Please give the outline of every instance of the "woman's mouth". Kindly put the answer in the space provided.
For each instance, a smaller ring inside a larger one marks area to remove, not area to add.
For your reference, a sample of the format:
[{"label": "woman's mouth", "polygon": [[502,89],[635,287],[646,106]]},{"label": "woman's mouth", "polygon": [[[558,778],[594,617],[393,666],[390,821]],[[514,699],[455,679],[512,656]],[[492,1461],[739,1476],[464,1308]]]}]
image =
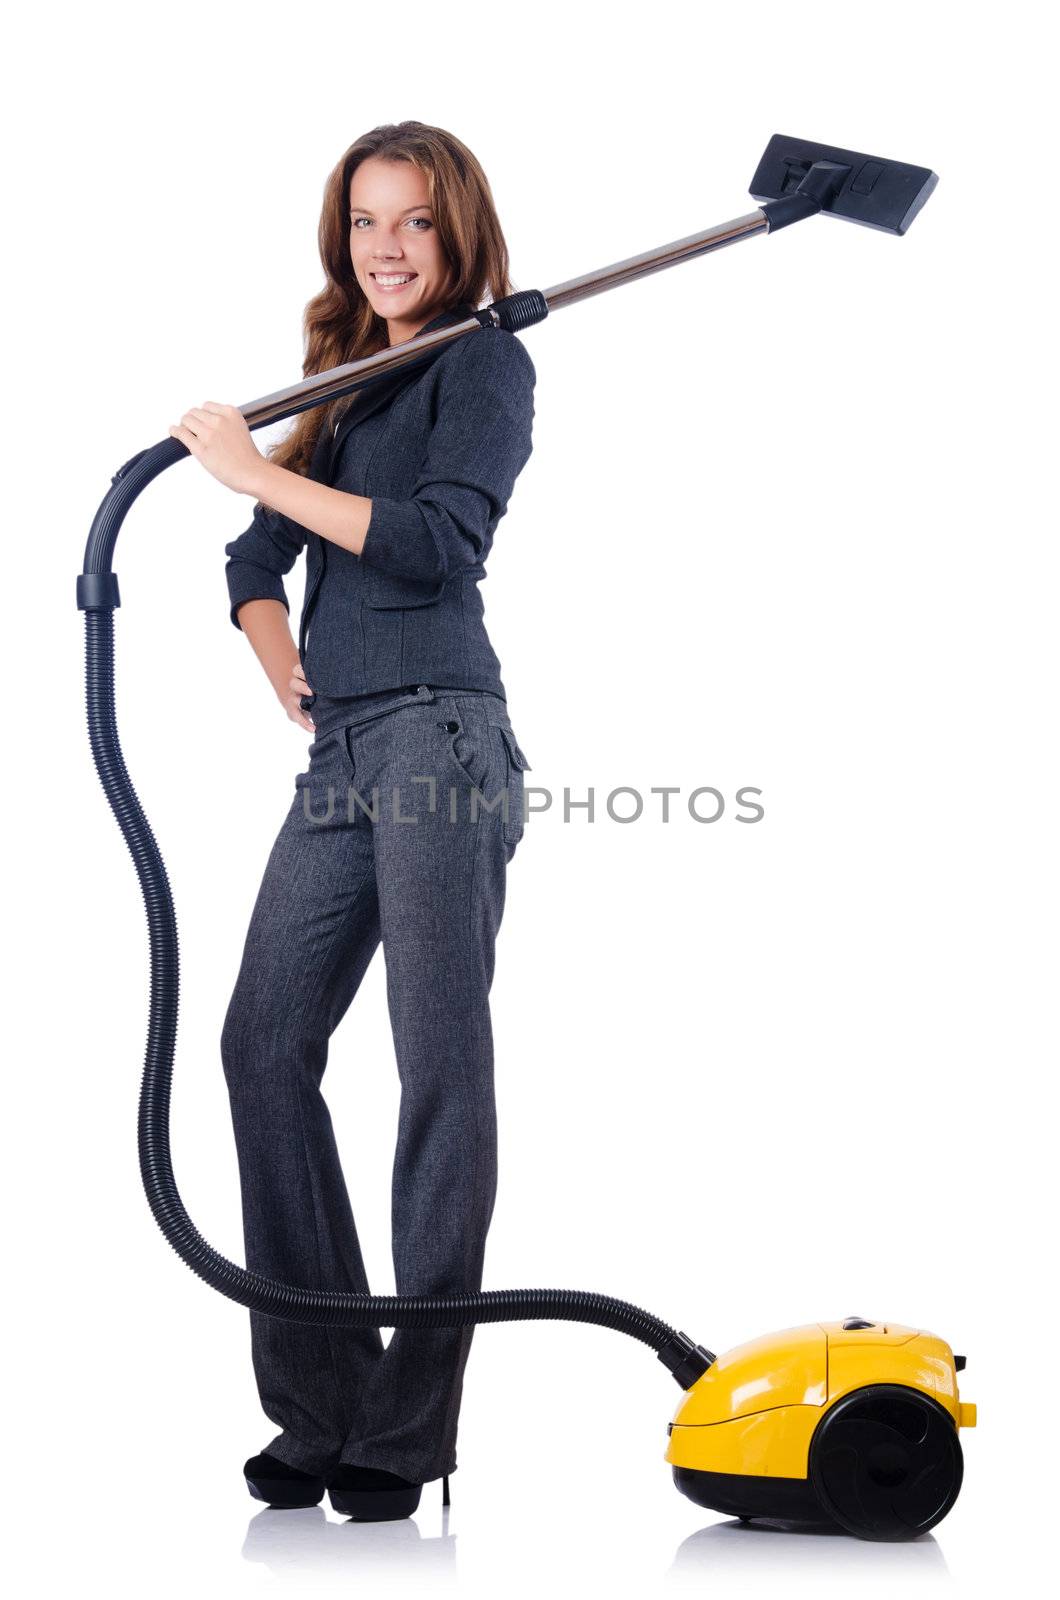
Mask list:
[{"label": "woman's mouth", "polygon": [[418,274],[412,273],[381,273],[372,272],[370,275],[374,281],[377,288],[384,293],[395,293],[399,292],[415,279]]}]

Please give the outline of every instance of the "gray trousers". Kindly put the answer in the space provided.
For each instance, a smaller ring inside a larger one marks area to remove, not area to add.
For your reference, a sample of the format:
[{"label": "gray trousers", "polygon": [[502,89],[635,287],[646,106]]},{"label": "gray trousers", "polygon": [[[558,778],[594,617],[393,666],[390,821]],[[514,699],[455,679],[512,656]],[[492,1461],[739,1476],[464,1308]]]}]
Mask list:
[{"label": "gray trousers", "polygon": [[[524,830],[524,761],[503,699],[487,692],[435,690],[423,685],[361,697],[351,719],[315,737],[257,895],[221,1040],[240,1177],[247,1268],[287,1284],[370,1293],[328,1109],[321,1091],[330,1038],[349,1006],[380,940],[401,1092],[392,1186],[392,1250],[397,1293],[435,1295],[481,1288],[484,1251],[497,1185],[493,1045],[488,999],[505,896],[506,870]],[[473,1328],[396,1329],[385,1346],[378,1328],[328,1328],[250,1313],[252,1360],[263,1410],[282,1431],[263,1448],[291,1466],[324,1473],[339,1462],[381,1468],[422,1483],[454,1470],[458,1410]]]}]

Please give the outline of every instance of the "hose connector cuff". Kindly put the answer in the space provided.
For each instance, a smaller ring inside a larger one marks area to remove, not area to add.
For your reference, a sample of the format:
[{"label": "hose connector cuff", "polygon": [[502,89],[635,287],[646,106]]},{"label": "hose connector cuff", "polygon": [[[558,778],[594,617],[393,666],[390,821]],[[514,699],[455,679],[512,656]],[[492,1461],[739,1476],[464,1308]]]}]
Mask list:
[{"label": "hose connector cuff", "polygon": [[717,1359],[714,1353],[696,1343],[684,1332],[678,1331],[670,1341],[657,1352],[658,1358],[668,1369],[683,1390],[688,1389]]},{"label": "hose connector cuff", "polygon": [[120,605],[117,576],[113,571],[81,573],[77,577],[77,605],[80,610],[97,609],[112,609]]},{"label": "hose connector cuff", "polygon": [[539,290],[523,290],[494,301],[475,314],[483,326],[494,325],[515,333],[546,319],[549,310],[546,296]]}]

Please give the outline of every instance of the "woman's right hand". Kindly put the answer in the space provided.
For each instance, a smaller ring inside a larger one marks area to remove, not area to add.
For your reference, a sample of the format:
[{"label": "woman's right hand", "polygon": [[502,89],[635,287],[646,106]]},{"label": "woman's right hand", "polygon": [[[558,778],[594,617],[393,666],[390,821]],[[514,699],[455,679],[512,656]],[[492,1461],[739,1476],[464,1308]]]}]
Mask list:
[{"label": "woman's right hand", "polygon": [[300,659],[296,658],[291,674],[286,694],[280,696],[289,718],[300,726],[311,732],[315,731],[315,724],[301,707],[299,703],[301,696],[313,693],[308,685]]}]

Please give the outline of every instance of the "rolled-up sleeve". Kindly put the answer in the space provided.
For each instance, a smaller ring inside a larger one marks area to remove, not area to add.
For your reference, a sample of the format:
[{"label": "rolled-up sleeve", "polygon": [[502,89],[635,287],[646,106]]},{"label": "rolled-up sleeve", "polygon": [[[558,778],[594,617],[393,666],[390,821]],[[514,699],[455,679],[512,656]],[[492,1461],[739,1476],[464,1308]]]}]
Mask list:
[{"label": "rolled-up sleeve", "polygon": [[478,562],[498,521],[504,515],[515,481],[532,453],[533,395],[536,375],[532,359],[519,338],[507,330],[490,327],[460,339],[442,370],[437,415],[411,498],[399,499],[375,496],[360,559],[390,575],[438,587],[456,572]]},{"label": "rolled-up sleeve", "polygon": [[255,507],[252,523],[245,531],[224,547],[228,559],[225,569],[230,601],[230,618],[236,627],[241,628],[237,614],[239,606],[249,599],[270,598],[279,600],[289,612],[290,608],[282,578],[292,567],[305,542],[306,532],[303,527],[259,502]]}]

